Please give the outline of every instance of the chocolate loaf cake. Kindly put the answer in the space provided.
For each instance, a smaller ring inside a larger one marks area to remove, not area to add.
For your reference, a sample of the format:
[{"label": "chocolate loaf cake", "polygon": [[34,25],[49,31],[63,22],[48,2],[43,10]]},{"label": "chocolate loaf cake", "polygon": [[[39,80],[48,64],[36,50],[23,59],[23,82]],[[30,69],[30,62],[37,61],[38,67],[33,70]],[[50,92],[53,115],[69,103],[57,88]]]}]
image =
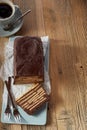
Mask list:
[{"label": "chocolate loaf cake", "polygon": [[25,37],[20,37],[15,39],[14,44],[14,84],[24,84],[31,83],[42,82],[44,79],[44,64],[43,49],[42,42],[40,38],[39,37],[35,37],[23,36]]},{"label": "chocolate loaf cake", "polygon": [[36,84],[35,85],[30,91],[26,92],[23,96],[19,97],[16,101],[17,105],[19,105],[22,109],[23,107],[23,110],[27,112],[29,114],[34,114],[36,111],[37,110],[46,102],[49,100],[49,96],[47,95],[45,90],[44,89],[41,84],[38,83]]}]

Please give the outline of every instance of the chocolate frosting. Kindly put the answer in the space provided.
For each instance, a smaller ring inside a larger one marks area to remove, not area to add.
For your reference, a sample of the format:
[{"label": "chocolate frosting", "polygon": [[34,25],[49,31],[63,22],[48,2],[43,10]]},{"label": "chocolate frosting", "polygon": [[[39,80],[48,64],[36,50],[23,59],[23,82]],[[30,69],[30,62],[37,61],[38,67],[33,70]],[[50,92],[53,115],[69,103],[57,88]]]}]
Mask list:
[{"label": "chocolate frosting", "polygon": [[25,36],[27,37],[18,38],[16,39],[14,45],[15,43],[14,48],[14,57],[15,71],[15,75],[18,76],[29,76],[29,75],[33,76],[38,75],[38,76],[42,76],[44,72],[42,71],[44,71],[43,66],[44,62],[43,64],[43,48],[41,39],[38,37],[31,37]]}]

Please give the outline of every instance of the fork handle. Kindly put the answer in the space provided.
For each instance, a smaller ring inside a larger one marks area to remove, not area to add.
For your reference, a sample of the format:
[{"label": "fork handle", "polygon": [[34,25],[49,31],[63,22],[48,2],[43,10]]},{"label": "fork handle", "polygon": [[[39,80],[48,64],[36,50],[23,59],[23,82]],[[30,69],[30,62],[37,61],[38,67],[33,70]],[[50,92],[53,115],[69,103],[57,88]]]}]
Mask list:
[{"label": "fork handle", "polygon": [[10,90],[9,87],[10,84],[6,81],[5,80],[6,87],[9,95],[8,95],[10,98],[13,108],[17,108],[16,107],[14,103],[12,95]]},{"label": "fork handle", "polygon": [[9,107],[9,94],[7,97],[7,107]]},{"label": "fork handle", "polygon": [[9,108],[10,111],[9,99],[9,95],[8,94],[7,101],[7,105],[5,109],[5,114]]}]

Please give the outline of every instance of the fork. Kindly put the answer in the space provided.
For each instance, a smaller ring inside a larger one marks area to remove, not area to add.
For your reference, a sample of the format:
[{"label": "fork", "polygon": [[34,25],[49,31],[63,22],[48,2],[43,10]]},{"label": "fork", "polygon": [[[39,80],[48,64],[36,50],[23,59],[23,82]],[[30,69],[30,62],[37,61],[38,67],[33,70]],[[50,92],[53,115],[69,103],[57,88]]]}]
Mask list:
[{"label": "fork", "polygon": [[16,104],[13,99],[13,97],[11,91],[11,77],[8,78],[8,83],[6,80],[5,82],[8,93],[12,104],[13,109],[13,113],[15,121],[18,122],[19,121],[20,122],[21,121],[21,117],[16,105]]},{"label": "fork", "polygon": [[9,103],[9,96],[8,94],[7,100],[7,104],[4,114],[5,112],[5,117],[9,122],[9,120],[11,116],[11,111]]},{"label": "fork", "polygon": [[[8,119],[8,122],[11,116],[11,112],[10,103],[10,98],[8,94],[7,96],[7,104],[4,114],[5,112],[5,118]],[[10,78],[8,81],[8,87],[10,84]]]}]

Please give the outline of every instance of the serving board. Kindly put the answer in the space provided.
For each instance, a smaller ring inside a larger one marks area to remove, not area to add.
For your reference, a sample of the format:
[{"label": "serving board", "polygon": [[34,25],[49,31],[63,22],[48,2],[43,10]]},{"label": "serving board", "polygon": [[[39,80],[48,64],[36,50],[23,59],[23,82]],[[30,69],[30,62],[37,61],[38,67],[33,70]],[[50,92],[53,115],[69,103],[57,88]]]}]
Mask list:
[{"label": "serving board", "polygon": [[[47,121],[47,109],[48,105],[47,104],[49,103],[45,103],[34,115],[30,115],[25,112],[22,108],[18,106],[18,109],[22,118],[21,117],[21,122],[15,122],[13,115],[11,116],[10,120],[7,120],[4,115],[4,112],[6,107],[6,103],[4,103],[4,98],[2,104],[1,120],[2,123],[15,124],[23,124],[38,125],[45,125]],[[46,67],[44,67],[48,73],[49,69],[49,39],[46,35],[46,37],[42,37],[42,39],[45,38],[45,42],[48,42],[46,49],[45,56],[44,55],[45,59],[44,66]],[[12,41],[15,41],[13,40],[17,37],[13,37],[9,38],[10,43]]]}]

